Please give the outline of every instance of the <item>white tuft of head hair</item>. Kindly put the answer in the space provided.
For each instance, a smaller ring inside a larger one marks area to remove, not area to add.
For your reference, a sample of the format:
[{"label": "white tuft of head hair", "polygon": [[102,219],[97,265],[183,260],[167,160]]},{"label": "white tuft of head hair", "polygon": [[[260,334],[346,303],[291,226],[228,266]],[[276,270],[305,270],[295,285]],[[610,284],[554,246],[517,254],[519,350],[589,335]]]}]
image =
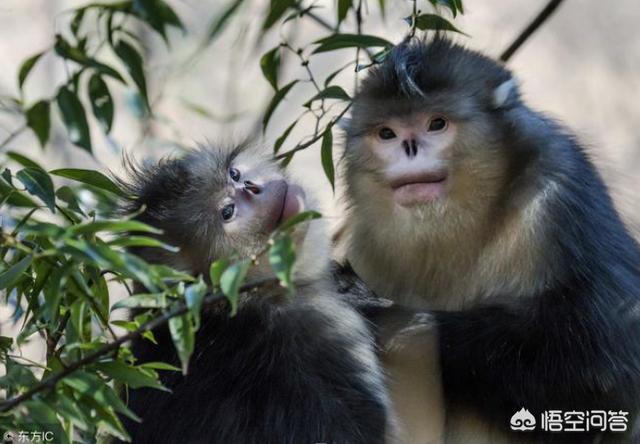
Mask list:
[{"label": "white tuft of head hair", "polygon": [[494,90],[493,95],[493,104],[495,109],[499,109],[506,105],[510,97],[517,87],[517,83],[515,79],[511,78],[497,86]]}]

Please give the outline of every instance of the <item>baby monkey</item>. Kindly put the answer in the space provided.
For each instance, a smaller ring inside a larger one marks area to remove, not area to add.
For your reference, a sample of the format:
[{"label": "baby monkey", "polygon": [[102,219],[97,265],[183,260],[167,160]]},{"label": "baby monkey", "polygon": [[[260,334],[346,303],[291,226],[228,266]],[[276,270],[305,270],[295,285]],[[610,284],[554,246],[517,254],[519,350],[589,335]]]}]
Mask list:
[{"label": "baby monkey", "polygon": [[[274,443],[385,443],[388,402],[371,335],[363,320],[351,306],[345,303],[326,281],[328,241],[323,238],[325,230],[316,222],[295,228],[298,258],[294,270],[296,295],[291,298],[282,287],[263,288],[244,297],[234,318],[225,310],[204,308],[187,376],[174,372],[162,372],[161,381],[172,393],[146,388],[129,391],[128,406],[143,420],[140,424],[125,419],[125,425],[135,443]],[[262,250],[273,231],[285,220],[313,203],[301,187],[293,183],[275,163],[254,147],[240,146],[231,150],[208,147],[199,149],[183,157],[164,160],[155,165],[129,168],[131,178],[124,186],[133,197],[126,207],[129,213],[141,213],[135,218],[164,231],[161,239],[180,248],[176,253],[142,248],[136,252],[149,262],[169,265],[195,275],[208,275],[209,265],[217,259],[232,256],[248,259]],[[157,345],[143,339],[135,343],[133,349],[138,362],[161,361],[179,365],[168,328],[154,330]],[[274,274],[264,259],[248,273],[247,282]]]},{"label": "baby monkey", "polygon": [[[538,421],[537,433],[542,431],[540,419],[544,411],[583,412],[607,410],[623,419],[630,431],[640,408],[640,249],[616,212],[605,185],[580,144],[557,123],[528,107],[522,100],[513,76],[503,65],[438,37],[428,41],[407,43],[394,48],[383,63],[370,70],[355,98],[347,131],[345,174],[348,211],[340,238],[346,246],[346,260],[377,294],[417,309],[432,309],[438,327],[444,394],[450,412],[465,411],[461,417],[476,417],[508,433],[511,415],[526,407]],[[544,434],[542,440],[586,440],[604,432],[605,440],[630,440],[629,434],[586,425],[582,434]],[[461,436],[462,431],[449,427],[448,442],[481,442],[481,435]],[[510,442],[533,434],[511,433]]]}]

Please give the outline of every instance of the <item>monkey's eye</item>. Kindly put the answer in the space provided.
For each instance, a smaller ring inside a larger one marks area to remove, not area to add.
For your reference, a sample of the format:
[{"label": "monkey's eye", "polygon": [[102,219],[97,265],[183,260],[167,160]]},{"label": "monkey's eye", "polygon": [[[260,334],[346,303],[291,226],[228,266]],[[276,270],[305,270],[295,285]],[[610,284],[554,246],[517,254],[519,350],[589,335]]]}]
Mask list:
[{"label": "monkey's eye", "polygon": [[221,209],[221,216],[224,221],[228,221],[234,216],[235,210],[235,204],[232,203],[225,206]]},{"label": "monkey's eye", "polygon": [[230,176],[233,181],[238,182],[240,179],[240,171],[235,168],[231,168],[229,171]]},{"label": "monkey's eye", "polygon": [[382,140],[389,140],[395,138],[396,136],[395,132],[391,129],[387,127],[384,127],[379,130],[378,135]]},{"label": "monkey's eye", "polygon": [[447,126],[447,120],[441,117],[436,117],[432,119],[431,119],[428,126],[428,131],[431,132],[440,131],[446,128]]}]

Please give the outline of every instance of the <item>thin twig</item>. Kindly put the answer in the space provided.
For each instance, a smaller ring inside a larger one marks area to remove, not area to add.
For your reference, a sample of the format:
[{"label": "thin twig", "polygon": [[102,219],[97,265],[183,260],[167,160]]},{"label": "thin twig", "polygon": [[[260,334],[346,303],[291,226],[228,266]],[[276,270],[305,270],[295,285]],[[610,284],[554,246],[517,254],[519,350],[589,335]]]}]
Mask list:
[{"label": "thin twig", "polygon": [[[302,16],[307,16],[321,26],[328,30],[332,32],[336,32],[338,31],[337,27],[333,27],[329,22],[307,9],[302,8],[298,5],[293,7],[300,12]],[[363,48],[365,52],[366,52],[370,59],[374,56],[368,48]]]},{"label": "thin twig", "polygon": [[351,102],[338,115],[329,122],[323,131],[318,133],[308,141],[297,145],[290,150],[282,153],[275,156],[275,159],[278,160],[283,159],[297,152],[305,149],[309,147],[322,138],[326,130],[334,126],[346,113],[351,107]]},{"label": "thin twig", "polygon": [[0,151],[2,151],[10,142],[27,129],[27,125],[23,125],[15,130],[11,133],[1,142],[0,143]]},{"label": "thin twig", "polygon": [[[141,337],[143,333],[150,331],[165,324],[172,318],[185,314],[190,310],[185,303],[180,303],[169,311],[147,322],[134,331],[122,336],[103,346],[81,359],[67,365],[65,369],[59,372],[52,374],[44,379],[38,384],[22,394],[0,403],[0,413],[6,412],[22,403],[32,398],[39,393],[47,389],[53,389],[59,381],[79,369],[116,350],[124,343]],[[245,284],[240,287],[239,292],[245,292],[268,285],[277,284],[278,280],[273,278],[267,278]],[[221,292],[217,292],[206,297],[203,302],[205,306],[225,300],[225,296]]]},{"label": "thin twig", "polygon": [[58,343],[61,338],[63,333],[70,318],[71,310],[68,310],[63,316],[60,321],[55,331],[51,335],[47,337],[46,342],[46,346],[47,350],[46,352],[47,360],[55,354]]},{"label": "thin twig", "polygon": [[529,38],[552,14],[561,3],[564,0],[550,0],[548,4],[544,8],[531,22],[501,55],[500,60],[504,62],[508,61],[513,55]]},{"label": "thin twig", "polygon": [[294,5],[294,9],[301,13],[300,16],[307,16],[321,26],[331,31],[336,31],[336,28],[332,26],[329,22],[312,12],[308,9],[303,8],[298,5]]}]

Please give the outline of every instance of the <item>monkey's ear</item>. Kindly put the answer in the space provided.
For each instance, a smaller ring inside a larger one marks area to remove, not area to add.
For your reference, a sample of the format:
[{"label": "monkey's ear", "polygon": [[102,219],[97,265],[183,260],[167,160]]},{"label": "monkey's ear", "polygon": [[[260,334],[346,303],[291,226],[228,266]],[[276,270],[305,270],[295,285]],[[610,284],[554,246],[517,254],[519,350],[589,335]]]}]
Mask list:
[{"label": "monkey's ear", "polygon": [[498,109],[506,107],[517,95],[517,88],[518,86],[516,80],[511,78],[498,85],[493,91],[493,108]]},{"label": "monkey's ear", "polygon": [[341,130],[346,131],[350,128],[352,121],[352,119],[348,117],[344,116],[338,120],[336,124]]}]

